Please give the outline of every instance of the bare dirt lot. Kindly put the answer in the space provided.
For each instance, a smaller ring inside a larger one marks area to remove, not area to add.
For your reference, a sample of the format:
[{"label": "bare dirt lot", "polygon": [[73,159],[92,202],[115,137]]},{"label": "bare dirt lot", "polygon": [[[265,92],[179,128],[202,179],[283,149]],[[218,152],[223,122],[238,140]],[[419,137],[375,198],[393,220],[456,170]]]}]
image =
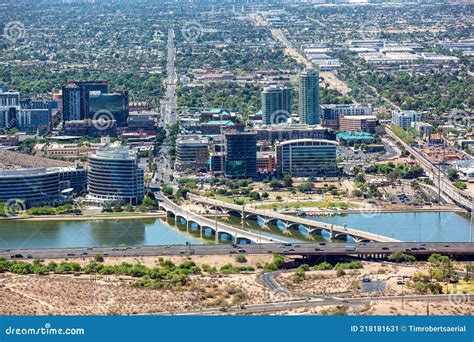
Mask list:
[{"label": "bare dirt lot", "polygon": [[[266,303],[276,300],[269,289],[260,282],[261,270],[259,266],[271,261],[272,255],[246,256],[247,261],[239,264],[233,256],[199,256],[166,258],[176,264],[192,260],[199,266],[208,265],[217,269],[215,273],[206,272],[190,275],[187,284],[181,287],[153,289],[131,286],[138,278],[121,275],[92,275],[80,273],[73,274],[21,275],[9,273],[0,273],[0,315],[126,315],[184,311],[189,310]],[[295,283],[292,278],[294,272],[286,272],[279,275],[276,279],[280,284],[292,291],[317,295],[329,295],[345,297],[367,297],[367,302],[361,305],[323,306],[279,311],[270,313],[291,315],[310,314],[328,315],[339,314],[396,315],[410,315],[425,314],[427,309],[432,314],[446,314],[461,315],[472,314],[472,302],[462,297],[461,300],[429,303],[429,310],[425,302],[406,301],[402,304],[400,300],[374,302],[372,296],[401,295],[401,287],[397,282],[400,276],[411,277],[415,272],[427,270],[422,267],[397,266],[363,262],[363,269],[346,270],[346,274],[337,276],[336,271],[307,271],[305,281]],[[379,293],[365,294],[360,288],[360,279],[365,276],[387,282],[387,289]],[[138,263],[151,268],[157,265],[158,257],[144,257],[140,258],[106,258],[104,265],[117,265],[125,262],[133,264]],[[237,266],[253,266],[255,270],[232,274],[225,274],[218,270],[227,263]],[[458,289],[471,292],[473,285],[469,283],[459,283]],[[405,296],[415,292],[408,284],[404,288]],[[91,260],[86,259],[77,261],[83,266],[87,265]],[[464,294],[466,298],[473,294]]]}]

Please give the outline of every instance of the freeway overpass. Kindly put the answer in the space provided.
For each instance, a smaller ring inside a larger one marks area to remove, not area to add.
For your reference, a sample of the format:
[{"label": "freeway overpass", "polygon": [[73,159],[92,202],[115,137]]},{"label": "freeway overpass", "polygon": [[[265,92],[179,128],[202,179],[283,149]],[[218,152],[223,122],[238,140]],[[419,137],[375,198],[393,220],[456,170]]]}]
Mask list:
[{"label": "freeway overpass", "polygon": [[305,229],[310,234],[317,234],[321,235],[322,231],[327,231],[332,238],[347,240],[350,236],[357,242],[379,241],[382,242],[396,242],[400,240],[352,228],[345,227],[290,215],[281,214],[274,211],[266,211],[215,200],[198,196],[192,194],[188,194],[188,198],[194,203],[199,204],[209,209],[213,209],[231,215],[235,215],[249,219],[255,219],[259,218],[263,219],[265,224],[275,224],[279,222],[285,226],[285,229],[294,230]]},{"label": "freeway overpass", "polygon": [[425,258],[433,253],[454,256],[461,260],[472,260],[474,256],[474,243],[460,242],[436,242],[432,243],[406,242],[374,242],[354,244],[344,243],[295,243],[267,243],[242,245],[222,244],[177,245],[141,246],[117,247],[82,247],[60,248],[45,248],[33,249],[29,248],[13,249],[0,249],[0,258],[15,259],[36,258],[44,259],[79,258],[92,257],[99,253],[107,257],[167,256],[200,255],[231,255],[242,254],[246,255],[277,254],[291,256],[316,256],[353,257],[379,259],[383,259],[395,251],[399,251],[416,257]]},{"label": "freeway overpass", "polygon": [[390,126],[385,126],[387,134],[404,147],[415,159],[424,170],[429,177],[434,181],[436,187],[443,193],[453,200],[457,204],[467,210],[472,211],[474,206],[474,197],[463,191],[455,187],[445,174],[444,172],[440,171],[439,167],[434,165],[434,164],[409,145],[399,137],[391,130]]},{"label": "freeway overpass", "polygon": [[166,211],[167,215],[173,216],[176,220],[183,219],[186,223],[188,231],[191,225],[195,225],[200,230],[201,238],[205,230],[210,231],[215,237],[217,243],[220,238],[230,240],[236,243],[246,242],[247,243],[255,242],[260,243],[283,242],[283,240],[239,229],[188,211],[184,209],[160,193],[157,193],[156,197],[160,200],[159,205],[160,209]]}]

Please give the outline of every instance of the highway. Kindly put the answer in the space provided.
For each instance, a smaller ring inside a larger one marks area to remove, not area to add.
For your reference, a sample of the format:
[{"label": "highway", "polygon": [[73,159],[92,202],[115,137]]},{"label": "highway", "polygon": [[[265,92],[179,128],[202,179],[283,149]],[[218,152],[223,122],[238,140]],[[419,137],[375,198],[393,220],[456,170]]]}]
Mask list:
[{"label": "highway", "polygon": [[354,256],[379,257],[386,256],[395,251],[399,251],[416,256],[425,256],[435,253],[457,256],[464,258],[474,258],[474,243],[445,242],[429,243],[407,242],[375,242],[354,244],[346,243],[312,243],[277,243],[245,244],[241,245],[231,244],[170,245],[115,247],[81,247],[59,248],[43,248],[33,249],[29,248],[9,249],[0,249],[0,257],[8,259],[16,259],[11,256],[19,255],[18,259],[24,259],[28,257],[45,259],[80,258],[95,256],[98,252],[107,257],[140,256],[169,256],[192,255],[220,255],[251,254],[276,254],[292,256],[325,256],[348,257]]},{"label": "highway", "polygon": [[430,179],[432,179],[435,184],[435,186],[441,188],[441,191],[448,196],[459,205],[468,210],[472,210],[474,206],[474,198],[467,193],[455,187],[444,173],[439,171],[439,168],[432,163],[412,147],[407,144],[392,131],[388,125],[385,126],[387,134],[400,144],[415,158],[419,165],[423,168]]},{"label": "highway", "polygon": [[167,52],[167,63],[166,70],[167,68],[166,87],[165,98],[161,101],[160,108],[161,112],[160,121],[160,127],[167,127],[165,126],[176,124],[177,120],[176,115],[176,110],[177,106],[176,99],[176,89],[177,77],[175,67],[175,62],[176,54],[174,42],[174,38],[175,34],[173,29],[169,29],[168,33]]},{"label": "highway", "polygon": [[[293,309],[305,307],[315,307],[329,305],[349,305],[347,306],[364,305],[367,303],[378,301],[423,301],[428,302],[451,301],[454,295],[417,295],[395,296],[374,296],[358,298],[341,298],[333,297],[307,298],[301,299],[290,296],[286,297],[283,294],[280,301],[275,301],[259,304],[251,304],[243,306],[234,306],[223,308],[219,307],[182,311],[155,313],[158,315],[218,315],[239,314],[246,315],[251,314],[266,313]],[[474,296],[468,296],[458,295],[463,302],[474,300]]]}]

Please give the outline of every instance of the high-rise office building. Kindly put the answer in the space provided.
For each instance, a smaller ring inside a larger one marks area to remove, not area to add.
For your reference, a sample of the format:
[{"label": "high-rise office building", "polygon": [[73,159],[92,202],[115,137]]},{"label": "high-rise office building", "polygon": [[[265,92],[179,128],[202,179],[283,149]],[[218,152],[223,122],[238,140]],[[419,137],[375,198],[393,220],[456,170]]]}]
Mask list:
[{"label": "high-rise office building", "polygon": [[85,202],[98,204],[102,205],[120,203],[134,205],[141,203],[144,197],[144,171],[138,165],[138,161],[137,154],[131,151],[128,147],[124,147],[117,143],[111,144],[105,141],[95,153],[89,157],[88,186],[89,194]]},{"label": "high-rise office building", "polygon": [[20,93],[16,91],[9,91],[8,86],[4,85],[0,91],[0,128],[8,129],[16,127],[17,113],[20,108]]},{"label": "high-rise office building", "polygon": [[319,83],[319,72],[312,69],[308,69],[299,75],[299,115],[301,124],[316,125],[320,123],[320,106]]},{"label": "high-rise office building", "polygon": [[262,120],[263,124],[275,124],[280,123],[287,122],[291,115],[291,88],[272,86],[264,89],[261,95],[262,101]]},{"label": "high-rise office building", "polygon": [[62,88],[63,112],[63,123],[66,121],[72,121],[84,119],[84,118],[81,112],[81,89],[77,85],[73,84],[69,84]]},{"label": "high-rise office building", "polygon": [[255,132],[237,132],[233,133],[225,133],[225,176],[232,178],[255,178],[257,175],[257,137]]},{"label": "high-rise office building", "polygon": [[106,113],[112,114],[113,118],[107,118],[109,119],[113,119],[117,122],[117,127],[124,127],[127,125],[127,121],[129,114],[129,104],[128,91],[118,91],[114,93],[103,93],[99,91],[92,91],[89,95],[89,108],[90,118],[93,119],[95,114]]},{"label": "high-rise office building", "polygon": [[64,121],[88,119],[91,116],[89,108],[90,93],[95,92],[108,93],[108,82],[104,80],[81,81],[71,80],[62,88],[63,106],[63,119]]}]

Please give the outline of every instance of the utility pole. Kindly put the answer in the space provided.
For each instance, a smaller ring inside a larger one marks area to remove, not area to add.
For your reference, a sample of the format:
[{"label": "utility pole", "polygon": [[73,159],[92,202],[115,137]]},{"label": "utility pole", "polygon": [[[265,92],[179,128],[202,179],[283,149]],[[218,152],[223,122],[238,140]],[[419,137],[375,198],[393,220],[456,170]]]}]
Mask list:
[{"label": "utility pole", "polygon": [[470,229],[470,240],[469,240],[472,244],[473,240],[473,227],[474,211],[474,202],[472,203],[471,212]]},{"label": "utility pole", "polygon": [[216,205],[215,203],[214,208],[215,214],[214,212],[215,220],[215,242],[218,243],[218,239],[219,239],[218,235],[218,231],[217,216],[217,203]]},{"label": "utility pole", "polygon": [[404,278],[403,276],[401,284],[402,286],[402,309],[404,309]]},{"label": "utility pole", "polygon": [[[438,205],[442,204],[441,203],[441,159],[438,164]],[[440,133],[442,140],[443,138],[442,153],[442,160],[444,164],[445,156],[445,144],[443,131],[442,129]]]}]

